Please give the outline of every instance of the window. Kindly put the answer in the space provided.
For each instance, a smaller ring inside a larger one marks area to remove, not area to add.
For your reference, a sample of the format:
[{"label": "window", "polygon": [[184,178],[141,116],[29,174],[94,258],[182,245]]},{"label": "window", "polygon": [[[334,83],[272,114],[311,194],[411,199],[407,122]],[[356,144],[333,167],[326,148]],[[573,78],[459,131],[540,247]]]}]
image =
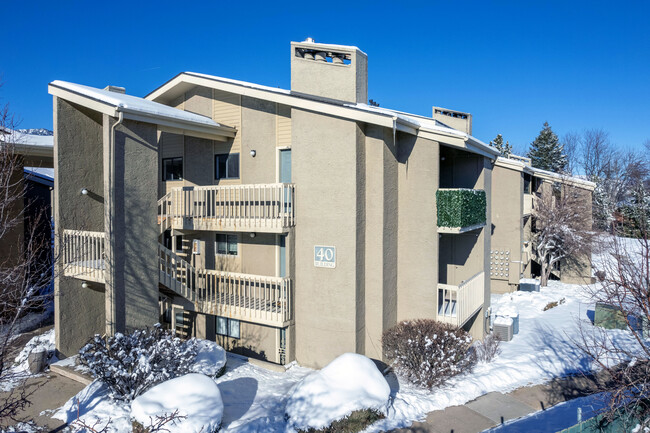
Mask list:
[{"label": "window", "polygon": [[179,157],[177,158],[166,158],[162,160],[163,166],[163,181],[171,181],[182,180],[183,176],[183,158]]},{"label": "window", "polygon": [[217,254],[228,255],[238,255],[238,235],[216,234],[216,248]]},{"label": "window", "polygon": [[231,154],[225,154],[215,155],[215,179],[239,179],[239,153],[233,153]]},{"label": "window", "polygon": [[225,317],[217,316],[216,319],[216,332],[218,335],[227,336],[232,338],[239,339],[240,337],[240,321],[235,319],[230,319]]},{"label": "window", "polygon": [[183,236],[181,235],[176,235],[175,250],[177,252],[182,252],[183,250]]},{"label": "window", "polygon": [[183,239],[182,235],[175,235],[175,242],[174,238],[171,234],[171,230],[166,230],[163,234],[163,246],[168,249],[177,252],[182,252],[183,246]]}]

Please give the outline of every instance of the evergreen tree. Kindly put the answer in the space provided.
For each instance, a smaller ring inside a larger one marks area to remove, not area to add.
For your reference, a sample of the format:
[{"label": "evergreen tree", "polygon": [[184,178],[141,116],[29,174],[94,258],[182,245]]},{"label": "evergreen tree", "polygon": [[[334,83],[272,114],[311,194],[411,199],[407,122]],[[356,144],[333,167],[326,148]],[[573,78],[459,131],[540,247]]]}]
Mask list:
[{"label": "evergreen tree", "polygon": [[546,121],[543,128],[537,138],[531,144],[530,150],[527,155],[531,160],[532,166],[538,168],[554,172],[561,173],[566,170],[568,163],[568,158],[564,151],[564,146],[560,143],[557,135],[552,130]]},{"label": "evergreen tree", "polygon": [[497,149],[501,154],[501,156],[508,158],[512,153],[512,144],[511,146],[507,140],[504,145],[502,135],[498,134],[494,140],[489,142],[489,144]]}]

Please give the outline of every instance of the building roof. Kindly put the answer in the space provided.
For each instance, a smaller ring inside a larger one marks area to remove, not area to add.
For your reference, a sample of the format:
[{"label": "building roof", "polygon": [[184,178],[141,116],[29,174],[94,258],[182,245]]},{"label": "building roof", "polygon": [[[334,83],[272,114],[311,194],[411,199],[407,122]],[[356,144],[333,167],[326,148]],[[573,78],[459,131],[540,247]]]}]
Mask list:
[{"label": "building roof", "polygon": [[447,126],[433,119],[403,112],[359,103],[349,103],[301,93],[295,93],[288,90],[210,75],[192,72],[182,72],[171,79],[147,95],[146,99],[163,103],[168,103],[195,86],[202,86],[300,108],[392,128],[396,130],[442,142],[442,143],[463,148],[468,151],[493,158],[499,155],[498,151],[481,141],[470,135]]},{"label": "building roof", "polygon": [[40,183],[47,186],[53,187],[54,181],[54,168],[30,167],[24,167],[24,174],[28,180],[31,180],[35,182]]},{"label": "building roof", "polygon": [[[235,129],[218,123],[208,117],[182,110],[142,98],[121,93],[63,81],[55,80],[48,85],[48,92],[53,95],[117,118],[120,112],[124,118],[146,122],[182,130],[190,135],[214,135],[230,137],[234,137]],[[202,134],[191,134],[191,132]]]},{"label": "building roof", "polygon": [[534,167],[524,162],[521,157],[515,156],[519,159],[514,159],[502,157],[498,157],[495,165],[519,171],[528,173],[534,176],[552,181],[559,181],[594,191],[596,184],[587,180],[583,179],[579,177],[556,173]]},{"label": "building roof", "polygon": [[14,151],[18,154],[25,156],[40,158],[53,158],[53,149],[54,137],[51,135],[37,135],[24,133],[23,131],[4,128],[5,129],[0,130],[0,144],[10,144],[14,147]]}]

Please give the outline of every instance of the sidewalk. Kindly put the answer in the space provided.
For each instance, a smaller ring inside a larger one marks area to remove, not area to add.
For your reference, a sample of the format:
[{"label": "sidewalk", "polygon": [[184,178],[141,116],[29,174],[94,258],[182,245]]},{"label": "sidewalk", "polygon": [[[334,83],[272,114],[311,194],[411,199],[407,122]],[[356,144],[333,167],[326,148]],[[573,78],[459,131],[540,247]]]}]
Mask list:
[{"label": "sidewalk", "polygon": [[461,406],[455,406],[429,413],[424,422],[416,422],[409,428],[394,430],[395,433],[478,433],[506,422],[541,410],[545,410],[559,403],[588,395],[596,391],[596,378],[580,377],[571,377],[554,380],[546,384],[520,388],[507,394],[494,392],[482,396]]}]

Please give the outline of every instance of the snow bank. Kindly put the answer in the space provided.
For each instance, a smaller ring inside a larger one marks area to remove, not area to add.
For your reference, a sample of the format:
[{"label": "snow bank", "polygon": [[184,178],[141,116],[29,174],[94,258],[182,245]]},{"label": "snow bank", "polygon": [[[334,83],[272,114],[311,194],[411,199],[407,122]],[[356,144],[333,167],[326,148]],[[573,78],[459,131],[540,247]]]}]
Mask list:
[{"label": "snow bank", "polygon": [[57,361],[54,354],[55,350],[55,336],[54,329],[43,334],[33,337],[24,347],[14,360],[14,365],[10,367],[6,373],[6,378],[0,385],[0,391],[8,391],[12,389],[16,386],[23,380],[30,376],[28,356],[33,352],[46,351],[48,362]]},{"label": "snow bank", "polygon": [[292,389],[286,407],[286,412],[289,417],[289,422],[293,428],[303,430],[311,428],[319,429],[330,425],[333,421],[338,420],[357,410],[366,409],[373,409],[386,414],[390,393],[390,387],[373,362],[367,357],[352,353],[347,353],[338,357],[324,368],[307,376]]},{"label": "snow bank", "polygon": [[193,364],[190,369],[193,373],[205,374],[204,375],[214,378],[223,370],[226,364],[226,351],[215,342],[204,340],[196,340],[197,354]]},{"label": "snow bank", "polygon": [[159,384],[135,399],[131,404],[131,417],[146,427],[158,416],[168,415],[178,410],[178,415],[187,417],[172,424],[168,424],[164,426],[171,433],[185,433],[214,432],[220,427],[223,416],[224,406],[219,389],[213,379],[201,374],[191,373]]}]

